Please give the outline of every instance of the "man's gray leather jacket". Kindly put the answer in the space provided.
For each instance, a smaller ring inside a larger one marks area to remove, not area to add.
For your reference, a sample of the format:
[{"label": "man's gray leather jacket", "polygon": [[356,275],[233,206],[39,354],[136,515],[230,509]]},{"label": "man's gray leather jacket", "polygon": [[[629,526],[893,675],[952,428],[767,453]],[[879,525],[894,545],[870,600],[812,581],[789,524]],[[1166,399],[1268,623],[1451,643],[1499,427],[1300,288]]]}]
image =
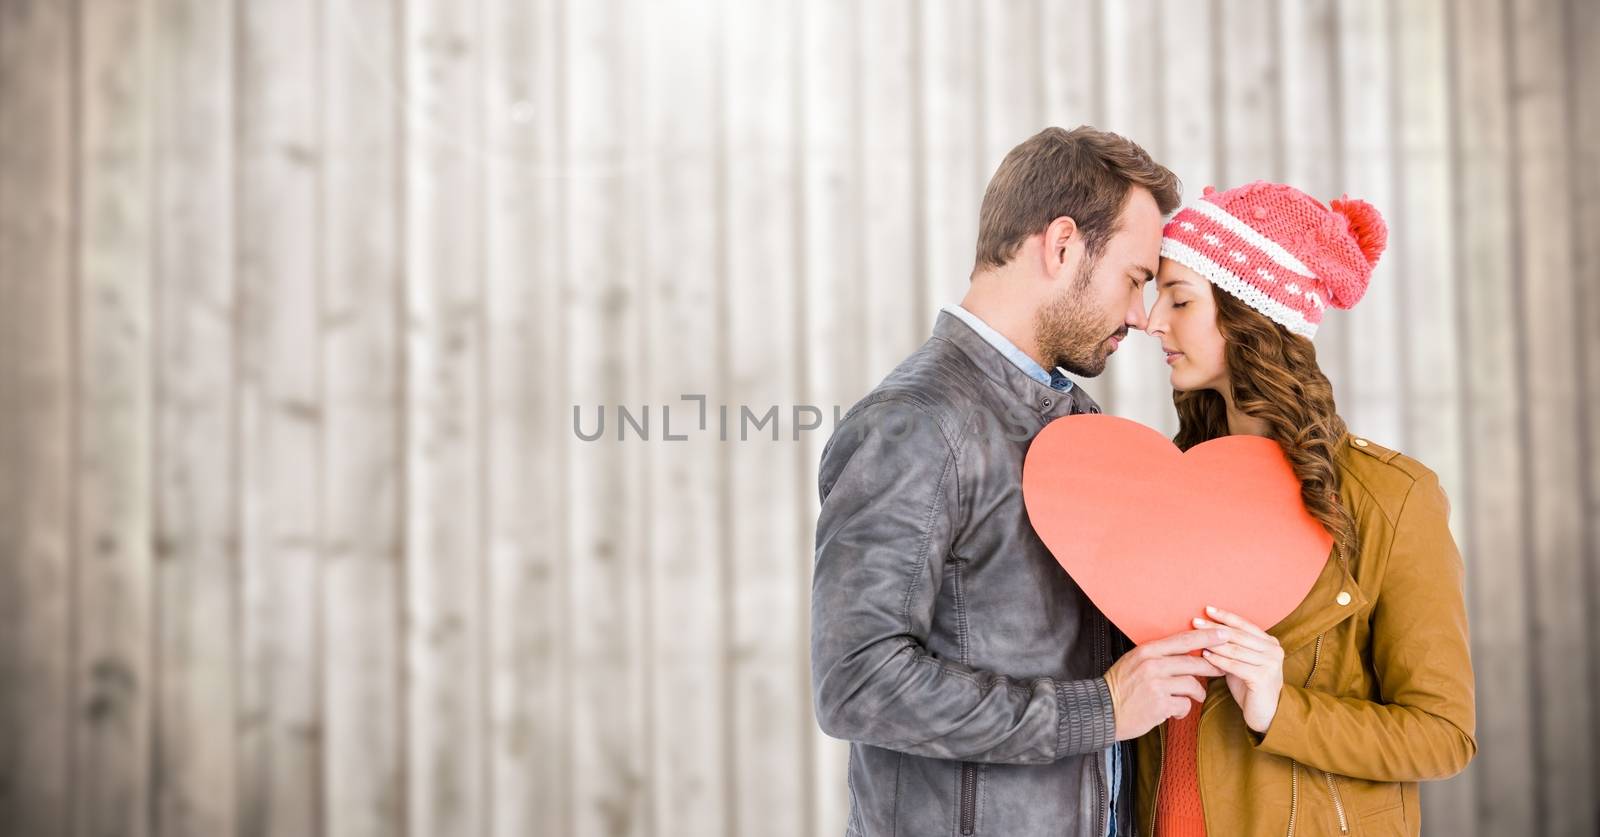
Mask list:
[{"label": "man's gray leather jacket", "polygon": [[[960,319],[941,312],[929,339],[843,417],[822,453],[812,603],[811,663],[814,706],[823,732],[849,741],[850,837],[943,835],[1103,836],[1110,812],[1104,749],[1114,743],[1114,717],[1104,672],[1129,646],[1054,559],[1028,523],[1021,492],[1022,461],[1032,438],[1050,419],[1100,409],[1079,387],[1058,392],[1019,369]],[[1131,748],[1124,747],[1118,834],[1134,834],[1128,803],[1132,792]]]}]

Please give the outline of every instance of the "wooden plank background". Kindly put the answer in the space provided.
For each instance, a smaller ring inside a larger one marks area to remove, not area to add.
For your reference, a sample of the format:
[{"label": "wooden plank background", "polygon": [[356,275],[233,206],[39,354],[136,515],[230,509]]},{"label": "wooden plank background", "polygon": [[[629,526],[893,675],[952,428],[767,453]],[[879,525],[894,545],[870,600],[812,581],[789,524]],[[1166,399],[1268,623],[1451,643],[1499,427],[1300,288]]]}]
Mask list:
[{"label": "wooden plank background", "polygon": [[[820,735],[810,712],[807,650],[815,465],[833,420],[923,339],[938,307],[964,291],[982,188],[1004,152],[1043,125],[1097,124],[1137,138],[1197,191],[1263,177],[1373,200],[1392,222],[1391,246],[1367,300],[1318,334],[1319,354],[1353,428],[1438,470],[1468,564],[1481,751],[1464,775],[1424,789],[1427,834],[1594,835],[1600,823],[1600,361],[1600,8],[1584,0],[883,0],[465,0],[8,0],[0,5],[0,694],[0,821],[6,834],[91,836],[826,835],[843,832],[845,744]],[[1176,424],[1154,345],[1136,339],[1091,389],[1110,409],[1170,432]]]}]

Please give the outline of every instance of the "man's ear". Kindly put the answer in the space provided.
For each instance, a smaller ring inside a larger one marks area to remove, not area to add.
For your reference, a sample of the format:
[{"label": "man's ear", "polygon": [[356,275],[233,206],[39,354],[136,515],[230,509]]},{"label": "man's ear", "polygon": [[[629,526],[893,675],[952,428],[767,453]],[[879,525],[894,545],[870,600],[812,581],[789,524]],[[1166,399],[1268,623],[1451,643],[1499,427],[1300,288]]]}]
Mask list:
[{"label": "man's ear", "polygon": [[1080,242],[1080,236],[1074,219],[1068,216],[1059,216],[1048,225],[1043,234],[1043,248],[1044,266],[1047,274],[1054,276],[1059,274],[1063,265],[1073,261],[1075,248]]}]

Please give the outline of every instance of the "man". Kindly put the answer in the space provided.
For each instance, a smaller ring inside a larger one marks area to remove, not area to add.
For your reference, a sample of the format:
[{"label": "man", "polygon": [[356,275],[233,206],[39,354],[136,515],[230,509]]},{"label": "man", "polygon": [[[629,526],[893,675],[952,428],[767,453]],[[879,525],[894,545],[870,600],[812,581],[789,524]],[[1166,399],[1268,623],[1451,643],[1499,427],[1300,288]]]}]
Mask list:
[{"label": "man", "polygon": [[851,808],[847,835],[1132,835],[1128,749],[1120,745],[1205,698],[1198,676],[1219,676],[1220,670],[1188,652],[1216,643],[1215,631],[1191,631],[1134,649],[1065,574],[1029,525],[1020,492],[1022,464],[1030,440],[1050,419],[1100,409],[1065,373],[1096,377],[1130,328],[1144,328],[1143,287],[1157,271],[1163,217],[1179,203],[1178,180],[1135,144],[1119,136],[1086,128],[1050,128],[1009,152],[986,189],[981,208],[976,265],[963,303],[943,309],[928,340],[844,416],[821,456],[812,611],[812,671],[816,714],[824,733],[851,741],[848,781]]}]

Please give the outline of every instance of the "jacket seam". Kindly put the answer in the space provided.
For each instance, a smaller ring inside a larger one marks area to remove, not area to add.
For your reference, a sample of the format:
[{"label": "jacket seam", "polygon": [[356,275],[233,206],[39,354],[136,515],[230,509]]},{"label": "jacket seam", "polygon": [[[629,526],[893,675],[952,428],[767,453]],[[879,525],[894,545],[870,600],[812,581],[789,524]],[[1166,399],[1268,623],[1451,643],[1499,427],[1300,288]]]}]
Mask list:
[{"label": "jacket seam", "polygon": [[895,772],[893,813],[891,823],[894,829],[893,837],[897,837],[900,819],[899,806],[901,791],[901,779],[902,767],[907,754],[897,751]]},{"label": "jacket seam", "polygon": [[1399,539],[1399,531],[1400,521],[1404,519],[1404,513],[1409,507],[1410,500],[1416,492],[1417,485],[1421,480],[1414,480],[1402,502],[1394,520],[1391,524],[1391,535],[1387,546],[1384,552],[1383,568],[1386,576],[1395,542]]},{"label": "jacket seam", "polygon": [[936,513],[943,504],[944,485],[949,474],[954,456],[954,451],[950,450],[943,466],[932,497],[925,513],[916,561],[903,598],[901,614],[902,622],[909,633],[911,629],[909,611],[910,603],[920,583],[921,576],[927,565],[930,549],[932,533]]},{"label": "jacket seam", "polygon": [[940,676],[961,678],[987,692],[994,684],[996,678],[986,680],[978,677],[969,672],[958,669],[949,668],[938,658],[926,653],[918,653],[917,646],[914,642],[908,642],[898,653],[907,652],[912,653],[914,663],[932,665],[938,672]]},{"label": "jacket seam", "polygon": [[[943,336],[934,335],[929,339],[940,341],[951,347],[995,389],[1008,401],[1017,395],[1008,388],[1006,380],[987,369],[964,347],[955,341]],[[1015,373],[1025,378],[1033,385],[1045,386],[1018,368]],[[1010,367],[1012,362],[1002,357],[1000,361]],[[984,345],[990,350],[999,352],[986,343]],[[962,322],[962,327],[971,329],[966,323]],[[980,341],[984,338],[973,333]]]},{"label": "jacket seam", "polygon": [[[946,418],[940,415],[935,404],[908,391],[871,392],[848,411],[839,423],[841,427],[853,417],[873,406],[888,403],[903,403],[913,408],[933,422],[945,444],[951,461],[946,465],[956,472],[956,484],[957,497],[956,520],[963,511],[959,475],[959,456],[963,452],[965,439],[961,433],[951,434]],[[831,447],[834,437],[830,437],[827,447]],[[826,459],[826,446],[822,456]]]},{"label": "jacket seam", "polygon": [[851,409],[841,420],[841,425],[871,407],[888,403],[902,403],[911,407],[933,421],[948,449],[954,454],[959,448],[959,433],[954,438],[950,430],[946,418],[940,415],[935,404],[911,391],[903,389],[890,389],[886,391],[869,394]]},{"label": "jacket seam", "polygon": [[859,834],[865,834],[865,823],[854,781],[854,764],[847,764],[846,777],[847,790],[851,808],[846,830]]},{"label": "jacket seam", "polygon": [[[1341,466],[1343,476],[1358,484],[1366,495],[1373,498],[1380,496],[1376,491],[1351,468],[1347,466]],[[1383,504],[1373,501],[1375,505],[1383,515],[1391,527],[1395,526],[1399,518],[1399,511],[1392,515],[1384,508]],[[1406,474],[1413,482],[1408,488],[1407,498],[1411,490],[1419,479]],[[1401,512],[1404,508],[1404,500],[1401,509]]]}]

